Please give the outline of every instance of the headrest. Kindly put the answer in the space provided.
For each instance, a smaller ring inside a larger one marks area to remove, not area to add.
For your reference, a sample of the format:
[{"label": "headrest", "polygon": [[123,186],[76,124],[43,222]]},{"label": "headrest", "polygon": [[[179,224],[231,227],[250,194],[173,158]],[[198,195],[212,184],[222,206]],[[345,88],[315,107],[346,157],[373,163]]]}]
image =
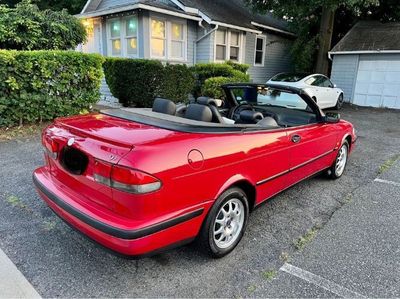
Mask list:
[{"label": "headrest", "polygon": [[176,104],[170,100],[161,98],[156,98],[154,101],[152,109],[153,112],[163,113],[164,114],[175,115],[176,111]]},{"label": "headrest", "polygon": [[240,120],[245,123],[256,123],[263,119],[264,118],[262,113],[260,112],[249,110],[244,110],[240,112]]},{"label": "headrest", "polygon": [[198,104],[190,104],[189,106],[188,104],[185,114],[185,118],[200,121],[207,122],[211,122],[212,120],[212,113],[211,109],[207,106]]},{"label": "headrest", "polygon": [[206,97],[198,97],[196,102],[199,104],[204,105],[212,105],[216,107],[218,107],[216,100],[212,98]]}]

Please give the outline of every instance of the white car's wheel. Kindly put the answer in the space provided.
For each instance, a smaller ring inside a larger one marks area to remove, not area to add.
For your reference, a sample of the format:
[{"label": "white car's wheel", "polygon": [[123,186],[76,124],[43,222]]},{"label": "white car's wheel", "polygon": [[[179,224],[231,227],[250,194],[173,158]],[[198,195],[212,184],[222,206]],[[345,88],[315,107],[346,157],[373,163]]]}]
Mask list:
[{"label": "white car's wheel", "polygon": [[343,94],[340,94],[337,100],[337,102],[335,108],[336,110],[340,110],[342,108],[344,100]]}]

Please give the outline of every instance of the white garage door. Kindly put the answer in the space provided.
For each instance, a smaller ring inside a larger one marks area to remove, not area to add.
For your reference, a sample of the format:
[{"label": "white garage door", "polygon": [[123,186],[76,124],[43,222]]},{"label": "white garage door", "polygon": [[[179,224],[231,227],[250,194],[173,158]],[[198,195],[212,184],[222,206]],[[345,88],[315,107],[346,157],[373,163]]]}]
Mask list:
[{"label": "white garage door", "polygon": [[400,60],[360,60],[355,89],[354,96],[354,104],[364,106],[381,107],[396,108],[400,109]]}]

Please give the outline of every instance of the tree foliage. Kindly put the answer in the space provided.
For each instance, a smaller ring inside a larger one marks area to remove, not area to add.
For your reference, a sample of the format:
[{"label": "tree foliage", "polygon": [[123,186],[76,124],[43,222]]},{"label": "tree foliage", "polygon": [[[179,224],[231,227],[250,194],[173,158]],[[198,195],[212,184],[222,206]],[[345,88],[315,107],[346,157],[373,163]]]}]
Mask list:
[{"label": "tree foliage", "polygon": [[248,4],[256,10],[260,12],[271,11],[277,16],[286,19],[289,23],[290,28],[297,33],[298,37],[295,41],[292,48],[292,55],[294,58],[295,69],[303,71],[313,71],[316,55],[319,49],[321,33],[320,30],[321,18],[323,9],[330,9],[334,12],[335,16],[333,32],[331,32],[332,44],[334,44],[347,33],[347,32],[357,21],[368,19],[383,21],[383,22],[400,20],[400,1],[396,0],[294,0],[290,1],[280,0],[247,0]]},{"label": "tree foliage", "polygon": [[15,8],[11,8],[6,5],[0,5],[0,49],[30,50],[63,50],[72,49],[86,40],[86,32],[84,27],[76,17],[70,15],[66,10],[58,11],[54,11],[47,9],[42,11],[28,0],[24,0],[17,4]]},{"label": "tree foliage", "polygon": [[[71,14],[76,14],[80,13],[86,2],[86,0],[34,0],[33,3],[35,3],[41,10],[50,9],[54,11],[58,11],[64,9],[69,10],[67,11]],[[14,7],[18,3],[22,1],[20,0],[0,0],[0,4],[6,4],[10,7]]]}]

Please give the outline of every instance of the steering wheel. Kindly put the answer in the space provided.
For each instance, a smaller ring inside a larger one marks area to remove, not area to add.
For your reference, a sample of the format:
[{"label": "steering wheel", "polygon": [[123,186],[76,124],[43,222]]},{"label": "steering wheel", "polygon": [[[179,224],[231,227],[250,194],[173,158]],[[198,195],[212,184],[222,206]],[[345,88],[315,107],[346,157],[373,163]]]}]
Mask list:
[{"label": "steering wheel", "polygon": [[235,121],[237,121],[240,117],[240,113],[245,110],[248,110],[255,111],[254,107],[250,104],[246,103],[242,103],[232,108],[229,114],[229,118]]}]

